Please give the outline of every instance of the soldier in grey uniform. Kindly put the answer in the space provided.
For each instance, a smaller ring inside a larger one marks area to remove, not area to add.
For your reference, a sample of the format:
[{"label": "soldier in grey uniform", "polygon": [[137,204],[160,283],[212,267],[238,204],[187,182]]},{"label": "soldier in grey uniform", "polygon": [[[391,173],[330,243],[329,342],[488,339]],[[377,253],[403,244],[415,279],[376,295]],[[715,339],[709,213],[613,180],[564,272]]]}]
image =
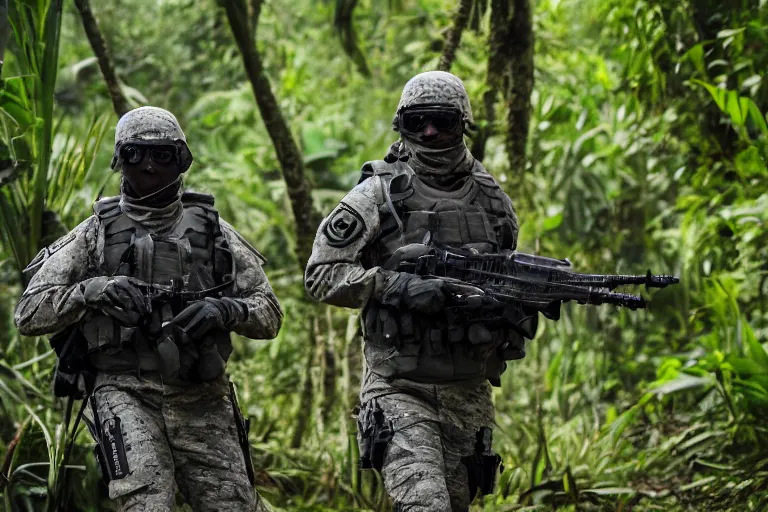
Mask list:
[{"label": "soldier in grey uniform", "polygon": [[498,386],[507,361],[524,357],[524,339],[512,318],[502,312],[474,311],[470,304],[482,303],[483,290],[395,270],[412,248],[431,242],[483,252],[513,251],[517,244],[518,222],[510,199],[466,147],[463,135],[473,121],[468,96],[460,79],[443,71],[418,74],[405,85],[393,124],[401,137],[384,160],[364,163],[360,182],[320,225],[305,275],[305,289],[315,299],[339,306],[362,309],[365,363],[358,426],[361,466],[379,469],[397,511],[465,511],[477,493],[486,494],[492,490],[501,459],[491,450],[491,429],[494,417],[490,385]]},{"label": "soldier in grey uniform", "polygon": [[275,338],[283,321],[281,308],[262,269],[263,256],[218,215],[211,195],[182,191],[182,176],[193,160],[183,132],[173,114],[157,107],[142,107],[126,113],[117,124],[112,167],[122,170],[121,195],[97,200],[93,215],[39,254],[25,272],[32,277],[16,309],[15,323],[24,336],[66,332],[67,343],[80,343],[95,377],[88,390],[94,420],[88,423],[96,440],[103,475],[108,482],[109,495],[122,511],[171,511],[174,505],[175,484],[195,511],[260,511],[269,509],[253,488],[253,472],[247,446],[247,431],[224,367],[231,352],[230,331],[255,340]]}]

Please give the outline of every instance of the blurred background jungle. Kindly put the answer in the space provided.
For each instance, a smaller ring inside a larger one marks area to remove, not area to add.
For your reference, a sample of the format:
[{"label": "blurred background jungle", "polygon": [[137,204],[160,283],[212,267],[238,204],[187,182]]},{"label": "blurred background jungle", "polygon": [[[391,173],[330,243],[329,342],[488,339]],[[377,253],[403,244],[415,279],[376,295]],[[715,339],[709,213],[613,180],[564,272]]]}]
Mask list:
[{"label": "blurred background jungle", "polygon": [[253,0],[0,0],[0,55],[4,55],[0,100],[0,472],[3,510],[110,510],[99,486],[90,437],[82,425],[66,472],[59,472],[67,442],[63,424],[66,403],[52,398],[51,381],[55,358],[46,338],[21,338],[13,327],[12,312],[23,286],[20,271],[38,251],[88,216],[97,197],[118,194],[119,176],[108,170],[117,115],[145,103],[166,108],[178,115],[196,160],[186,177],[187,188],[215,194],[218,211],[266,255],[266,271],[286,313],[281,333],[270,342],[236,338],[230,369],[251,424],[250,440],[259,490],[277,510],[390,510],[378,476],[358,470],[354,415],[362,363],[357,312],[313,303],[304,295],[302,272],[318,222],[357,183],[363,162],[382,158],[397,135],[390,126],[403,84],[417,72],[447,68],[465,80],[478,125],[467,144],[514,200],[521,222],[520,251],[571,259],[577,270],[610,273],[673,273],[682,284],[652,293],[647,311],[565,304],[560,321],[542,321],[525,359],[511,363],[494,395],[497,412],[493,444],[505,465],[494,494],[475,500],[473,511],[560,510],[768,510],[768,283],[768,144],[768,8],[763,0]]}]

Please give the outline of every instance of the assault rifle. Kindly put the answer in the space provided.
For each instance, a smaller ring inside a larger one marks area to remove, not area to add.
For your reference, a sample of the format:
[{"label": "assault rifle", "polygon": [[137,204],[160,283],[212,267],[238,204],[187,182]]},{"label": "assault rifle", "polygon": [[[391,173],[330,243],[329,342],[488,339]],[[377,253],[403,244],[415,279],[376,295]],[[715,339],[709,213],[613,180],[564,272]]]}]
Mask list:
[{"label": "assault rifle", "polygon": [[[585,274],[574,272],[569,261],[517,252],[484,254],[468,249],[460,249],[434,244],[409,244],[397,250],[384,267],[425,277],[442,279],[456,290],[470,290],[453,295],[456,305],[470,305],[474,299],[482,299],[484,305],[507,304],[541,312],[545,317],[556,320],[560,317],[560,303],[570,301],[589,305],[610,304],[631,309],[646,308],[646,302],[642,296],[612,291],[621,285],[643,285],[647,288],[662,288],[680,282],[677,277],[670,275],[654,275],[649,271],[644,275],[615,275]],[[480,297],[472,297],[472,287],[485,293]]]},{"label": "assault rifle", "polygon": [[[178,350],[174,343],[179,334],[170,323],[168,318],[163,318],[160,314],[164,304],[171,304],[171,314],[176,315],[193,302],[202,300],[206,297],[217,297],[227,289],[233,286],[234,281],[230,279],[219,285],[201,291],[185,291],[181,280],[173,282],[169,285],[149,284],[137,279],[130,279],[142,293],[146,302],[148,313],[140,322],[139,328],[143,330],[149,339],[158,339],[158,350],[168,375],[179,371]],[[55,371],[53,388],[55,396],[81,399],[92,383],[94,371],[88,360],[87,343],[82,333],[81,321],[71,325],[62,331],[50,337],[50,344],[57,356],[57,366]],[[80,386],[79,379],[82,374],[85,384]]]},{"label": "assault rifle", "polygon": [[171,285],[148,284],[138,280],[132,279],[134,285],[143,293],[150,313],[156,309],[166,304],[170,304],[174,314],[177,314],[187,306],[193,302],[201,300],[207,297],[219,297],[226,290],[234,285],[234,280],[230,279],[218,285],[199,291],[190,291],[184,290],[184,285],[182,280],[171,280]]},{"label": "assault rifle", "polygon": [[[147,284],[139,281],[134,283],[142,292],[147,302],[148,313],[139,327],[144,330],[148,338],[157,340],[156,349],[161,359],[161,373],[166,377],[174,377],[181,374],[186,379],[190,369],[182,364],[179,344],[183,346],[190,342],[184,333],[170,322],[171,318],[179,313],[192,303],[210,297],[220,297],[226,289],[231,288],[234,284],[234,279],[229,279],[218,285],[198,291],[185,291],[181,280],[172,280],[170,285]],[[170,305],[170,312],[161,310],[164,305]],[[224,361],[219,358],[219,363],[223,372]]]}]

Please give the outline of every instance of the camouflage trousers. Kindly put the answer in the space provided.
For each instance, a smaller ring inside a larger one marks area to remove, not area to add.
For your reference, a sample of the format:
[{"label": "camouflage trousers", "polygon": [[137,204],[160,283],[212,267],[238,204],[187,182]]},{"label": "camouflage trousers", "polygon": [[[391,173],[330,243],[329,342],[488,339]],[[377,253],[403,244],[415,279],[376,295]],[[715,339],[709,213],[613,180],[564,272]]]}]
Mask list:
[{"label": "camouflage trousers", "polygon": [[[386,489],[397,512],[465,512],[474,498],[470,493],[468,467],[462,460],[475,454],[477,434],[482,427],[492,427],[494,416],[490,385],[487,381],[467,383],[429,385],[402,379],[388,381],[368,371],[362,385],[359,425],[364,425],[366,414],[371,407],[381,408],[387,422],[392,421],[393,434],[385,449],[381,471]],[[358,441],[363,452],[363,435],[358,428]]]},{"label": "camouflage trousers", "polygon": [[244,454],[238,440],[236,423],[226,375],[212,382],[192,385],[163,383],[158,374],[142,374],[141,378],[129,373],[100,373],[96,379],[93,396],[101,429],[113,438],[123,436],[124,458],[118,452],[113,455],[119,466],[127,463],[127,468],[120,468],[122,478],[112,479],[108,486],[110,498],[116,501],[120,512],[169,512],[173,510],[177,485],[186,502],[196,511],[269,511],[267,505],[254,490],[247,475]]}]

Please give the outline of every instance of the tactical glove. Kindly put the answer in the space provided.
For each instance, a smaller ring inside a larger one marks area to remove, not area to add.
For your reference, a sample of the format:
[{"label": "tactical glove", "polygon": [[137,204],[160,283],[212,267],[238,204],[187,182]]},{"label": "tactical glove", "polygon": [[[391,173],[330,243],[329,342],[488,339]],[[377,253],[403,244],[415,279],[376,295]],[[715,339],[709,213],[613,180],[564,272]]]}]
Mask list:
[{"label": "tactical glove", "polygon": [[136,326],[139,322],[149,311],[149,307],[143,293],[134,283],[133,279],[126,276],[102,276],[87,280],[83,284],[83,296],[87,307],[100,310],[126,326]]},{"label": "tactical glove", "polygon": [[171,324],[192,340],[197,341],[202,339],[213,329],[222,329],[229,332],[239,323],[246,320],[248,313],[247,307],[240,301],[227,297],[219,299],[207,297],[190,305],[171,320]]},{"label": "tactical glove", "polygon": [[435,313],[441,310],[445,302],[445,283],[439,279],[425,279],[408,273],[396,272],[388,278],[378,298],[383,304],[399,308],[401,307],[426,313]]}]

